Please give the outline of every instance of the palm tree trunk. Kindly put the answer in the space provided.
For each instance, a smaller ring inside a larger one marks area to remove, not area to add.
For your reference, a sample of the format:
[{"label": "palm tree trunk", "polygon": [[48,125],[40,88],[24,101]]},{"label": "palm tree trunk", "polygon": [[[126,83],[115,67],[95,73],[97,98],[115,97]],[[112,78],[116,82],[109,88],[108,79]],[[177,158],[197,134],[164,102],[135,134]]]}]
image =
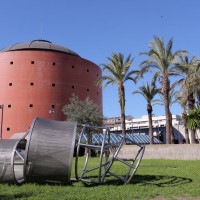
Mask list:
[{"label": "palm tree trunk", "polygon": [[[123,84],[121,84],[121,86],[120,84],[118,88],[119,96],[120,105],[121,113],[121,123],[122,131],[122,135],[124,138],[125,139],[126,124],[125,123],[125,90]],[[125,143],[125,140],[124,141]]]},{"label": "palm tree trunk", "polygon": [[186,115],[188,115],[184,112],[182,115],[183,123],[184,127],[185,137],[186,144],[187,144],[191,143],[189,141],[189,133],[188,129],[186,125]]},{"label": "palm tree trunk", "polygon": [[147,104],[147,108],[149,123],[149,130],[150,144],[153,144],[153,132],[152,117],[152,111],[153,111],[152,107],[150,103]]},{"label": "palm tree trunk", "polygon": [[170,84],[168,79],[168,75],[166,73],[164,77],[163,75],[162,84],[162,91],[165,107],[166,123],[166,142],[167,144],[171,144],[171,125],[172,123],[170,121],[170,115],[169,100],[169,96]]},{"label": "palm tree trunk", "polygon": [[[189,110],[193,110],[195,107],[195,103],[194,94],[192,93],[191,92],[188,96],[188,104]],[[197,143],[195,138],[196,130],[192,130],[190,131],[191,137],[191,144],[193,144]]]},{"label": "palm tree trunk", "polygon": [[171,135],[171,142],[173,145],[175,141],[174,130],[172,123],[172,115],[170,111],[170,127],[171,131],[170,129]]}]

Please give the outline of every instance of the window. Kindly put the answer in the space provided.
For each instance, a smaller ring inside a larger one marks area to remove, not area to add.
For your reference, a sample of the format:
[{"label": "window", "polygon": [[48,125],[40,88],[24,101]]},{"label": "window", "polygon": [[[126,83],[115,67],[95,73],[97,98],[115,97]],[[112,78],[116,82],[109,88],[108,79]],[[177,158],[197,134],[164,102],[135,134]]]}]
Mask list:
[{"label": "window", "polygon": [[13,62],[13,61],[11,61],[10,63],[12,66]]},{"label": "window", "polygon": [[76,87],[73,85],[72,88],[73,89]]},{"label": "window", "polygon": [[34,61],[31,61],[31,64],[34,64]]},{"label": "window", "polygon": [[89,69],[87,69],[87,72],[89,72]]},{"label": "window", "polygon": [[55,83],[54,84],[53,82],[52,87],[55,87]]},{"label": "window", "polygon": [[30,104],[29,107],[32,108],[33,106],[33,104]]},{"label": "window", "polygon": [[10,131],[10,129],[11,128],[7,127],[7,131]]},{"label": "window", "polygon": [[55,64],[57,63],[53,62],[53,66],[55,66]]},{"label": "window", "polygon": [[35,84],[32,82],[29,84],[32,86]]},{"label": "window", "polygon": [[73,66],[72,64],[72,68],[75,68],[74,64]]},{"label": "window", "polygon": [[55,108],[55,105],[50,106],[53,108]]},{"label": "window", "polygon": [[89,92],[89,89],[86,90]]},{"label": "window", "polygon": [[11,104],[10,105],[9,103],[8,108],[11,108]]},{"label": "window", "polygon": [[9,86],[12,86],[12,83],[9,83]]}]

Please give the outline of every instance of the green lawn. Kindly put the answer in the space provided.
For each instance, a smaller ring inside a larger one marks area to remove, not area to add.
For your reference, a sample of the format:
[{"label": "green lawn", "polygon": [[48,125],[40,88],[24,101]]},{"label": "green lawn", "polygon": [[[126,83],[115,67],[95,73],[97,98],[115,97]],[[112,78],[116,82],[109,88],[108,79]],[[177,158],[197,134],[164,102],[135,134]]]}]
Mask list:
[{"label": "green lawn", "polygon": [[[108,177],[104,185],[85,185],[80,182],[75,182],[70,185],[48,185],[28,184],[24,184],[21,186],[14,185],[0,184],[0,200],[21,199],[27,200],[36,199],[40,200],[45,199],[52,200],[59,199],[57,200],[72,199],[92,199],[96,200],[111,199],[117,200],[146,199],[192,199],[200,199],[200,161],[156,160],[143,160],[137,172],[132,181],[129,185],[123,185],[112,176]],[[115,169],[119,174],[123,174],[122,168],[120,164],[116,164]],[[97,163],[97,158],[91,158],[91,163]]]}]

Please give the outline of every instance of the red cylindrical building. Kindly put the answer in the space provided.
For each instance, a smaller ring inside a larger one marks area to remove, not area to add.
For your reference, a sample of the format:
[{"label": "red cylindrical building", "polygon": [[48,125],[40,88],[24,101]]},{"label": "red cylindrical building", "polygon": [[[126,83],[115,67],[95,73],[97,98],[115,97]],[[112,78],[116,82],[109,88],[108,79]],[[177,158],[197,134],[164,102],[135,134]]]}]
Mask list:
[{"label": "red cylindrical building", "polygon": [[14,133],[27,131],[32,121],[36,117],[41,117],[49,119],[65,120],[65,117],[62,112],[62,107],[68,103],[70,98],[74,92],[80,99],[84,99],[89,96],[94,102],[102,108],[102,88],[96,85],[96,81],[102,74],[100,67],[90,61],[82,58],[74,52],[68,49],[44,40],[35,40],[31,42],[16,44],[0,51],[0,104],[3,105],[0,111],[1,125],[1,138],[10,138]]}]

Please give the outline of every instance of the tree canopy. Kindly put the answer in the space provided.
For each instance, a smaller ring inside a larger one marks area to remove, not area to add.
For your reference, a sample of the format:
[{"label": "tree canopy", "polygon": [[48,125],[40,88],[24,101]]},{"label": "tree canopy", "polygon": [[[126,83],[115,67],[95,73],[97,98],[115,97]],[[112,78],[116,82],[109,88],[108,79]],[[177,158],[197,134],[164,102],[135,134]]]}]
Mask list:
[{"label": "tree canopy", "polygon": [[200,108],[195,108],[197,109],[191,110],[189,111],[187,117],[186,116],[186,121],[187,127],[191,130],[195,130],[200,128]]},{"label": "tree canopy", "polygon": [[122,134],[125,135],[126,128],[125,121],[125,85],[124,85],[126,81],[130,80],[134,82],[136,78],[134,76],[136,75],[137,71],[133,70],[130,70],[133,60],[133,58],[131,58],[131,54],[126,58],[125,59],[124,54],[120,53],[113,53],[111,57],[108,57],[109,63],[105,64],[103,64],[103,71],[107,72],[110,74],[108,75],[103,76],[98,80],[97,84],[102,84],[104,81],[104,85],[105,87],[109,85],[110,84],[117,84],[118,88],[118,92],[120,107],[121,112],[122,130]]},{"label": "tree canopy", "polygon": [[70,103],[66,105],[62,108],[63,113],[67,116],[67,120],[71,120],[76,121],[80,124],[87,124],[93,126],[101,126],[103,121],[103,115],[101,109],[88,97],[84,100],[80,100],[79,97],[74,94],[73,94],[71,98],[69,99],[70,101]]}]

